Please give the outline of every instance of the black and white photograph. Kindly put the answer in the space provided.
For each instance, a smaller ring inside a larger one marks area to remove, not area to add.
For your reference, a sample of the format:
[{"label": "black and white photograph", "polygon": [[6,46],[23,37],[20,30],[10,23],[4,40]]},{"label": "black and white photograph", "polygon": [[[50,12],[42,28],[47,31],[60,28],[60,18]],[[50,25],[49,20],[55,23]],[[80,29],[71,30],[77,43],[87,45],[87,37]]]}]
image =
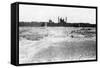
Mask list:
[{"label": "black and white photograph", "polygon": [[96,42],[96,26],[97,28],[96,19],[96,9],[94,8],[75,7],[68,6],[68,7],[57,6],[43,5],[33,5],[23,4],[19,4],[19,28],[18,26],[19,30],[19,64],[36,63],[41,63],[54,62],[75,61],[92,60],[96,60],[96,51],[97,47]]}]

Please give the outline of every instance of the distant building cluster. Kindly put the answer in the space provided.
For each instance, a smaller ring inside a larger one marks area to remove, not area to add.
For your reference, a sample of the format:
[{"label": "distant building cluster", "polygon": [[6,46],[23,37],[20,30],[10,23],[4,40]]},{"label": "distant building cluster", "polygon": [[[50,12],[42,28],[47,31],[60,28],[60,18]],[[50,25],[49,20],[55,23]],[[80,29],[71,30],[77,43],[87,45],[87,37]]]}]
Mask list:
[{"label": "distant building cluster", "polygon": [[[65,19],[61,17],[58,17],[58,22],[57,23],[67,23],[67,17],[65,17]],[[56,22],[53,22],[50,18],[48,23],[54,23]]]},{"label": "distant building cluster", "polygon": [[77,22],[79,23],[68,23],[67,21],[67,17],[63,18],[62,17],[58,17],[58,22],[57,23],[53,22],[50,18],[48,22],[34,22],[36,21],[32,22],[19,22],[19,26],[42,26],[40,27],[47,26],[51,26],[49,27],[57,26],[70,27],[96,27],[96,24],[92,24],[88,23],[84,22],[86,23]]}]

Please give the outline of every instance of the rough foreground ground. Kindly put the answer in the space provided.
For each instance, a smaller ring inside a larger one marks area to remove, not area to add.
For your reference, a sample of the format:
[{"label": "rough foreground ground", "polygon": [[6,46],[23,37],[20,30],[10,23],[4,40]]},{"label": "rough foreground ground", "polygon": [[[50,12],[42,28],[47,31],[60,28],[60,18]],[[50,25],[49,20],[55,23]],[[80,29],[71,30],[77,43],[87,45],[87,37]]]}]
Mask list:
[{"label": "rough foreground ground", "polygon": [[19,61],[20,65],[22,63],[35,63],[50,62],[63,61],[67,61],[84,60],[89,60],[96,59],[96,32],[95,28],[85,27],[86,28],[80,27],[81,28],[69,27],[50,27],[46,28],[42,27],[19,27]]}]

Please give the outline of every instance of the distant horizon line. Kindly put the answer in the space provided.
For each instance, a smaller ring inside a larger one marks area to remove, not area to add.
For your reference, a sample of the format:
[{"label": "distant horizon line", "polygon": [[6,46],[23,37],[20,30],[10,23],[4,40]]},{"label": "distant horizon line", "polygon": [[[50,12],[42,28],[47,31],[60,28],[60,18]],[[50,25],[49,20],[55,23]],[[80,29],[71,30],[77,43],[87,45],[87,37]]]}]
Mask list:
[{"label": "distant horizon line", "polygon": [[[84,22],[65,22],[68,23],[84,23],[88,24],[86,23],[91,24],[97,24],[95,23]],[[42,22],[40,23],[45,22],[47,21],[45,21],[18,21],[21,22],[36,22],[37,23]],[[58,22],[52,22],[55,23],[60,23]],[[46,22],[49,23],[49,21]]]}]

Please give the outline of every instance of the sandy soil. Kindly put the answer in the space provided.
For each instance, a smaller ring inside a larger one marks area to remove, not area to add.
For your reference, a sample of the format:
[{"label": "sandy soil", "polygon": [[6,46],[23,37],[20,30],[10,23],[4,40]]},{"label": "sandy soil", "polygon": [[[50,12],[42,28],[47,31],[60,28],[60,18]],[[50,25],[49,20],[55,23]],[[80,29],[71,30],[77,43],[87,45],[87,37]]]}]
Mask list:
[{"label": "sandy soil", "polygon": [[31,27],[33,28],[25,27],[27,28],[23,27],[20,27],[19,30],[19,61],[20,65],[22,63],[30,63],[47,62],[62,61],[66,61],[83,60],[96,59],[96,45],[95,28],[89,28],[85,29],[81,28],[68,27],[64,28],[66,27],[52,27],[54,28],[50,27],[46,28],[40,27],[41,28],[37,27]]}]

